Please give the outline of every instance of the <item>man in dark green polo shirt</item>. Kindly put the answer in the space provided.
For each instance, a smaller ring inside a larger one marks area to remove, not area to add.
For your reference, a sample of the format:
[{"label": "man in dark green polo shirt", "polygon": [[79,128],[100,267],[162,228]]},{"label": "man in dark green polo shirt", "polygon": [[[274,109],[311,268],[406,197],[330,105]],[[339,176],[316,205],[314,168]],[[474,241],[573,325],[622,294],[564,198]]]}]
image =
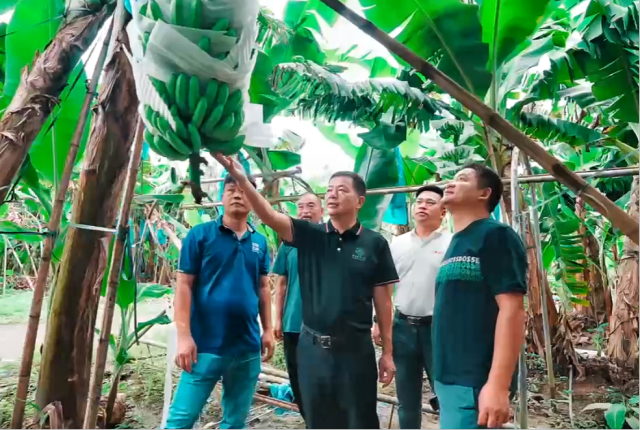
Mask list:
[{"label": "man in dark green polo shirt", "polygon": [[524,298],[526,291],[527,258],[524,246],[518,235],[507,225],[491,219],[490,215],[499,203],[503,189],[499,176],[485,165],[471,164],[459,171],[452,182],[447,185],[442,202],[451,215],[453,222],[454,234],[437,276],[433,329],[435,387],[440,405],[440,427],[461,429],[478,428],[499,428],[509,419],[509,394],[520,350],[524,341],[525,323]]},{"label": "man in dark green polo shirt", "polygon": [[[216,154],[216,158],[238,182],[259,218],[281,235],[282,239],[298,249],[298,261],[303,313],[303,327],[298,348],[300,388],[305,409],[305,420],[309,428],[356,428],[361,429],[380,428],[377,413],[377,375],[383,384],[390,384],[395,373],[392,355],[391,325],[392,321],[391,291],[398,278],[387,241],[379,234],[362,227],[356,217],[365,200],[366,186],[362,178],[351,172],[336,172],[330,180],[325,199],[326,208],[331,220],[328,224],[317,225],[304,220],[296,220],[278,212],[251,186],[239,164],[229,157]],[[383,346],[383,352],[376,370],[375,353],[370,334],[374,302]]]},{"label": "man in dark green polo shirt", "polygon": [[[275,317],[274,334],[277,340],[283,341],[285,359],[290,382],[295,402],[298,406],[300,413],[304,417],[304,410],[299,389],[297,363],[297,348],[302,327],[302,308],[298,270],[298,253],[296,248],[283,243],[280,248],[273,266],[272,272],[279,275],[276,283],[275,300]],[[307,193],[301,197],[296,206],[298,218],[316,224],[321,223],[323,212],[322,202],[314,193]]]}]

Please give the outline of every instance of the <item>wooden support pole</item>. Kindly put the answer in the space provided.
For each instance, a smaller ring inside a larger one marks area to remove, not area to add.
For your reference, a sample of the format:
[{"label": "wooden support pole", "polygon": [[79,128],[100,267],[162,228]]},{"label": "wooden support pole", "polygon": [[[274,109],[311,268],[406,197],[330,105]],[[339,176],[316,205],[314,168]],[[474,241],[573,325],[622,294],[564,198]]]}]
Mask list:
[{"label": "wooden support pole", "polygon": [[44,249],[38,271],[32,301],[19,374],[19,380],[12,417],[11,428],[18,429],[22,428],[35,347],[43,300],[47,282],[51,260],[61,222],[67,192],[83,134],[105,60],[107,55],[110,36],[113,30],[113,20],[110,25],[99,54],[94,71],[91,77],[78,122],[68,152],[61,180],[48,225],[49,235],[46,236]]},{"label": "wooden support pole", "polygon": [[428,62],[378,28],[372,23],[351,10],[339,0],[322,0],[322,2],[342,16],[393,53],[401,58],[476,115],[486,124],[493,129],[535,161],[564,185],[582,198],[636,244],[640,244],[638,222],[632,218],[614,203],[592,186],[573,172],[556,158],[480,100],[459,85]]},{"label": "wooden support pole", "polygon": [[[536,191],[537,185],[532,185],[530,189],[531,207],[530,205],[531,221],[531,231],[535,247],[537,263],[539,268],[539,282],[541,293],[541,301],[543,325],[543,333],[545,345],[545,356],[550,397],[555,399],[555,376],[553,362],[551,336],[549,317],[549,312],[547,298],[547,284],[546,273],[542,256],[541,243],[540,224],[538,212],[537,198]],[[526,173],[530,174],[532,170],[528,157],[524,154],[524,164]]]},{"label": "wooden support pole", "polygon": [[[510,186],[511,202],[511,221],[512,227],[521,237],[526,245],[526,230],[524,230],[521,215],[519,198],[518,167],[520,152],[517,147],[512,149],[511,164],[511,182]],[[524,343],[519,356],[518,367],[518,380],[519,402],[518,413],[517,417],[521,429],[528,428],[527,388],[526,350]]]},{"label": "wooden support pole", "polygon": [[125,248],[128,237],[130,207],[133,199],[136,182],[140,164],[144,130],[144,124],[140,118],[139,120],[128,170],[124,194],[120,210],[118,222],[118,234],[114,245],[109,273],[103,318],[96,356],[95,370],[90,384],[89,395],[83,428],[88,429],[95,429],[102,388],[102,384],[106,363],[117,290],[119,282]]}]

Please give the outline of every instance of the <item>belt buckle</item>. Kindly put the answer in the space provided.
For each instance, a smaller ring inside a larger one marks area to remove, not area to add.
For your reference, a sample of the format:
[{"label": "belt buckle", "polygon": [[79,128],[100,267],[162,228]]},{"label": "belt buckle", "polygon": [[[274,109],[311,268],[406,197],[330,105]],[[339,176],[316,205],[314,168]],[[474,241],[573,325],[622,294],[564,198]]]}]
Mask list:
[{"label": "belt buckle", "polygon": [[420,317],[411,316],[407,316],[407,322],[411,325],[420,325],[421,319]]},{"label": "belt buckle", "polygon": [[322,348],[327,349],[331,348],[331,336],[319,336],[320,344]]}]

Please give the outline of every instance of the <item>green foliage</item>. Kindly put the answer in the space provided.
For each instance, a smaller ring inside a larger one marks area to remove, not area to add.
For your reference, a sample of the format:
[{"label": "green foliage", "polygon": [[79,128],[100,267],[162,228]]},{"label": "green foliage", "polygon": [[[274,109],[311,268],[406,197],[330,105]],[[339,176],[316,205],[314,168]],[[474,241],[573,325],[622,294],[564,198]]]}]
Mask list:
[{"label": "green foliage", "polygon": [[638,101],[638,25],[639,19],[637,2],[630,3],[626,6],[621,6],[609,0],[591,0],[576,29],[581,33],[582,39],[576,46],[571,48],[562,56],[552,59],[551,69],[545,72],[534,84],[529,94],[528,102],[558,97],[560,91],[580,84],[580,80],[586,80],[592,84],[591,91],[595,99],[615,121],[636,122],[639,114]]},{"label": "green foliage", "polygon": [[482,27],[482,41],[489,46],[489,61],[486,69],[495,73],[497,68],[504,62],[511,53],[530,37],[538,27],[543,16],[551,0],[534,0],[523,2],[519,0],[482,0],[480,8],[480,19]]},{"label": "green foliage", "polygon": [[408,127],[424,131],[429,130],[429,123],[440,109],[439,104],[417,88],[412,87],[406,81],[376,78],[360,82],[350,82],[326,68],[309,62],[278,64],[272,78],[273,88],[279,96],[294,103],[291,111],[305,118],[316,120],[323,119],[331,123],[338,121],[348,121],[370,129],[380,122],[384,114],[390,113],[392,122],[404,119]]},{"label": "green foliage", "polygon": [[[399,175],[395,152],[392,148],[383,150],[375,149],[364,143],[360,148],[355,161],[354,172],[360,175],[364,179],[368,189],[387,187],[391,187],[397,184]],[[359,215],[359,220],[365,227],[373,229],[378,229],[382,221],[383,216],[391,200],[391,195],[370,195],[366,197],[364,205],[361,209]]]},{"label": "green foliage", "polygon": [[[37,52],[42,53],[54,37],[62,20],[65,9],[65,2],[61,0],[20,0],[15,8],[7,30],[9,34],[6,38],[6,69],[4,94],[1,104],[3,108],[8,105],[19,85],[24,68],[31,65]],[[86,92],[85,84],[86,78],[81,62],[71,75],[67,88],[61,93],[61,105],[54,110],[34,142],[30,151],[32,165],[51,183],[59,181],[64,167],[65,161],[78,120]],[[82,155],[88,134],[88,126],[81,142],[79,156]],[[67,61],[75,61],[70,57]]]},{"label": "green foliage", "polygon": [[573,122],[532,113],[525,112],[521,112],[519,118],[519,126],[523,131],[539,140],[552,142],[555,141],[565,142],[572,146],[578,147],[596,143],[604,139],[603,135],[597,131],[590,128]]},{"label": "green foliage", "polygon": [[394,38],[423,58],[436,63],[437,68],[476,96],[483,98],[490,86],[491,75],[486,69],[489,58],[489,47],[482,40],[483,30],[480,23],[478,6],[455,0],[428,1],[424,0],[401,1],[391,0],[360,0],[365,16],[385,32],[397,34]]}]

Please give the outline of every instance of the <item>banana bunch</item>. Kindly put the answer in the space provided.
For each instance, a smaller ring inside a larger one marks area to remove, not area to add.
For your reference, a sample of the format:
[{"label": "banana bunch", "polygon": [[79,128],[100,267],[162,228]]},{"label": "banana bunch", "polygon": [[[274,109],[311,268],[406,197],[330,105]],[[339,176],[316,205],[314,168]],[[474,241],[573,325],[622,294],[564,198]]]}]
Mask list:
[{"label": "banana bunch", "polygon": [[197,77],[183,74],[173,74],[168,84],[150,77],[152,83],[159,95],[168,107],[175,127],[172,127],[169,121],[149,106],[145,106],[145,116],[147,124],[151,126],[152,130],[147,129],[147,142],[154,151],[170,159],[177,160],[186,160],[191,154],[197,154],[202,150],[230,155],[238,153],[245,139],[237,135],[244,121],[241,90],[230,91],[226,83],[211,79],[204,82]]},{"label": "banana bunch", "polygon": [[[162,21],[172,25],[220,32],[224,32],[226,36],[233,38],[237,43],[237,33],[236,29],[230,27],[229,19],[224,18],[217,20],[211,28],[206,27],[202,21],[202,4],[201,0],[191,0],[191,6],[188,14],[183,14],[183,0],[171,0],[171,15],[169,19],[165,19],[161,8],[155,0],[149,0],[147,4],[140,9],[140,13],[144,16],[155,21]],[[229,52],[218,52],[214,54],[211,51],[211,43],[209,37],[203,37],[198,44],[199,48],[216,59],[223,60],[228,57]],[[149,31],[141,34],[143,49],[145,52],[150,35]]]}]

